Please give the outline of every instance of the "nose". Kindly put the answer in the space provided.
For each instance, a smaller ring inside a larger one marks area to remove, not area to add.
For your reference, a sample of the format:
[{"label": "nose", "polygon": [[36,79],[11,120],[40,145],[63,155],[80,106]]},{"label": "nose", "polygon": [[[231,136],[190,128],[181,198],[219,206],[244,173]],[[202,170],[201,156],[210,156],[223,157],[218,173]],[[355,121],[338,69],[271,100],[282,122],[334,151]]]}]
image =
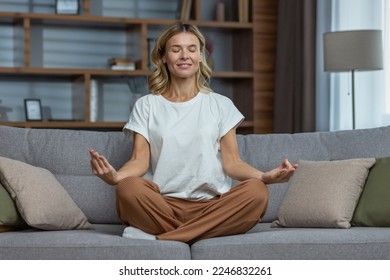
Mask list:
[{"label": "nose", "polygon": [[183,50],[181,55],[181,59],[185,60],[189,58],[188,52],[185,50]]}]

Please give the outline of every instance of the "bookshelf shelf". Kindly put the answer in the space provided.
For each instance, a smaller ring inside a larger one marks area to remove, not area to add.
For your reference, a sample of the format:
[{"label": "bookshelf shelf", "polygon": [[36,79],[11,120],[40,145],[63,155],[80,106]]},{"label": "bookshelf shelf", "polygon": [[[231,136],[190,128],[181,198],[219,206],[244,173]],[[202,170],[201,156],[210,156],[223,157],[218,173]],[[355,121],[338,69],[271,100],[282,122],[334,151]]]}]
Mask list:
[{"label": "bookshelf shelf", "polygon": [[[50,14],[28,13],[6,12],[0,11],[0,23],[16,23],[19,21],[28,20],[34,23],[38,23],[48,25],[53,24],[57,24],[73,26],[91,26],[92,23],[96,27],[122,27],[130,25],[170,25],[175,19],[132,18],[109,17],[85,15],[66,15]],[[199,27],[212,27],[217,28],[240,29],[253,29],[253,22],[222,21],[204,20],[200,21],[190,19],[181,21],[193,24],[195,24]]]},{"label": "bookshelf shelf", "polygon": [[[6,1],[0,1],[0,35],[6,50],[4,57],[0,56],[0,105],[11,108],[10,116],[5,120],[0,118],[0,124],[21,127],[73,128],[82,129],[121,129],[127,120],[133,96],[146,87],[137,85],[129,91],[133,79],[146,79],[150,72],[148,68],[149,53],[147,49],[148,39],[156,37],[160,30],[174,21],[177,7],[173,6],[170,18],[119,16],[113,16],[111,11],[116,1],[97,1],[102,8],[96,12],[91,5],[91,0],[83,0],[80,15],[68,15],[54,14],[55,0],[49,8],[32,3],[34,13],[21,5],[14,4],[15,9],[1,9]],[[198,26],[208,39],[212,40],[218,50],[212,54],[215,66],[212,78],[212,87],[215,91],[230,97],[247,119],[239,127],[239,132],[251,133],[255,132],[256,122],[254,118],[255,103],[254,92],[255,73],[253,69],[254,51],[254,24],[251,20],[252,16],[252,1],[248,1],[248,18],[246,22],[239,22],[235,0],[227,0],[225,21],[216,21],[213,14],[208,11],[219,2],[215,0],[192,0],[190,17],[184,21]],[[23,98],[42,98],[42,103],[51,110],[51,114],[54,119],[77,119],[82,121],[53,121],[31,122],[24,121]],[[102,114],[97,121],[91,121],[91,80],[98,82],[100,93]],[[106,62],[113,57],[128,57],[137,63],[137,70],[112,70],[107,67]],[[176,4],[171,0],[166,0],[166,6]]]},{"label": "bookshelf shelf", "polygon": [[[122,70],[100,69],[79,69],[47,68],[42,68],[20,67],[0,67],[0,72],[4,75],[26,75],[24,76],[33,75],[56,76],[81,76],[86,74],[100,76],[119,76],[123,75],[134,76],[147,76],[152,72],[149,70]],[[212,77],[219,78],[238,78],[236,79],[245,78],[253,78],[253,73],[249,71],[214,71]]]},{"label": "bookshelf shelf", "polygon": [[88,74],[90,75],[113,76],[123,75],[136,76],[147,76],[151,72],[148,70],[122,70],[100,69],[83,69],[61,68],[43,68],[21,67],[0,67],[0,71],[2,74],[23,75],[34,75],[57,76],[80,76]]}]

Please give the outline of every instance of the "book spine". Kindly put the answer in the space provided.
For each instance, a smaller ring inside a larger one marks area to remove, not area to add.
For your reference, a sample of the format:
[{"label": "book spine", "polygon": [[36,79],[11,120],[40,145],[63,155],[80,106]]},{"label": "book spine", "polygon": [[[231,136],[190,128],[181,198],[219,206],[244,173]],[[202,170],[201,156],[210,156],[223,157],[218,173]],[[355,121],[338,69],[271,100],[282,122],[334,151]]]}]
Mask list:
[{"label": "book spine", "polygon": [[181,13],[180,20],[185,21],[183,20],[188,20],[190,19],[193,1],[194,0],[182,0],[181,7]]},{"label": "book spine", "polygon": [[249,22],[249,0],[238,0],[238,13],[239,22]]},{"label": "book spine", "polygon": [[93,79],[91,79],[90,82],[90,120],[91,122],[95,122],[97,121],[98,111],[98,84],[97,80]]},{"label": "book spine", "polygon": [[225,4],[221,2],[220,2],[216,4],[216,20],[219,21],[224,21],[225,19]]}]

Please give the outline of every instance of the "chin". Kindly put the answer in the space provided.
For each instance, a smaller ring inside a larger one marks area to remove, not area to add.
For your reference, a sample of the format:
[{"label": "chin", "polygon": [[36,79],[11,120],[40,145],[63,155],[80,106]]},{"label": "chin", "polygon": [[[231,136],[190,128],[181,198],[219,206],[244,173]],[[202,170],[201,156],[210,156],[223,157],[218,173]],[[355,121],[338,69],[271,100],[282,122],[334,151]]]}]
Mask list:
[{"label": "chin", "polygon": [[196,73],[197,72],[193,72],[189,73],[174,73],[173,75],[179,78],[183,79],[194,78]]}]

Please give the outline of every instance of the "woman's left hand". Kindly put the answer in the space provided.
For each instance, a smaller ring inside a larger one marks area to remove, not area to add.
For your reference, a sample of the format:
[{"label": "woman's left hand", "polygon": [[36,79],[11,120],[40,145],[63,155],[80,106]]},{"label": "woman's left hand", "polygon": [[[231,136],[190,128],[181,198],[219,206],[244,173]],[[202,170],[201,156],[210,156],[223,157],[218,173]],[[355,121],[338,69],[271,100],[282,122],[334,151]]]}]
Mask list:
[{"label": "woman's left hand", "polygon": [[277,183],[281,183],[289,181],[290,178],[293,174],[298,166],[297,164],[292,164],[286,159],[285,159],[280,166],[277,167],[267,172],[263,173],[262,179],[264,183],[268,184]]}]

